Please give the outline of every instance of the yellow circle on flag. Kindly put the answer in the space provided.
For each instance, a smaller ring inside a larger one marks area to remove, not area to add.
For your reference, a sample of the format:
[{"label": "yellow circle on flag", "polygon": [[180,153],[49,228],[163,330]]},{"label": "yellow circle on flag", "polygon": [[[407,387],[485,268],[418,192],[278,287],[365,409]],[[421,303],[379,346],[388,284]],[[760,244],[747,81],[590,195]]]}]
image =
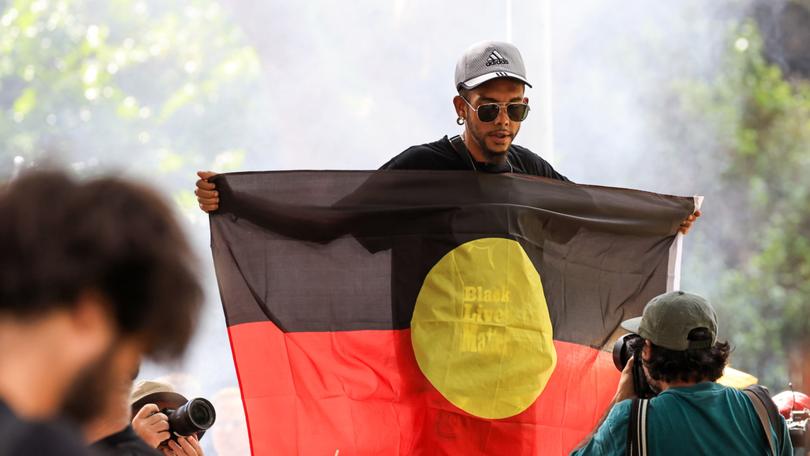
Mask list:
[{"label": "yellow circle on flag", "polygon": [[465,243],[446,254],[429,272],[418,295],[411,324],[412,343],[418,365],[433,386],[451,403],[474,416],[496,419],[517,415],[533,404],[545,387],[556,365],[556,353],[553,343],[551,322],[539,274],[519,243],[513,240],[501,238],[483,238]]}]

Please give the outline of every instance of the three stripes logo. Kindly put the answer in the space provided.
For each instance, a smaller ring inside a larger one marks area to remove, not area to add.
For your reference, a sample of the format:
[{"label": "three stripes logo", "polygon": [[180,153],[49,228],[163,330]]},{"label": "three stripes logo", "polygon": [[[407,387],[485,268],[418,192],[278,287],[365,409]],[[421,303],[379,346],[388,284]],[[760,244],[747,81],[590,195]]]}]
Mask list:
[{"label": "three stripes logo", "polygon": [[486,66],[497,65],[505,65],[509,64],[508,60],[500,54],[497,50],[493,50],[487,59]]}]

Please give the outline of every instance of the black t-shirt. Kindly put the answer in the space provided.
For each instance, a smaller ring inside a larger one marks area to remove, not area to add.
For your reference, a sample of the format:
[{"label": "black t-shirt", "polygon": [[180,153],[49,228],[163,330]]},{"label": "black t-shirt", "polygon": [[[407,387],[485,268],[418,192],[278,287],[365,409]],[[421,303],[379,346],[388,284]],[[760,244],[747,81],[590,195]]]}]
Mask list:
[{"label": "black t-shirt", "polygon": [[85,456],[90,455],[89,450],[84,445],[78,433],[68,425],[55,422],[27,422],[20,419],[12,412],[4,402],[0,400],[0,456],[44,456],[48,455],[69,456]]},{"label": "black t-shirt", "polygon": [[139,437],[135,433],[131,426],[127,426],[126,428],[119,432],[106,437],[92,444],[90,448],[96,456],[111,455],[134,456],[159,456],[162,454],[151,447]]},{"label": "black t-shirt", "polygon": [[463,150],[456,150],[448,137],[444,136],[441,140],[429,143],[410,147],[384,164],[380,169],[440,170],[474,170],[493,173],[511,172],[545,177],[565,181],[569,181],[566,177],[559,173],[546,161],[528,149],[514,144],[509,147],[507,154],[507,162],[499,166],[475,161],[461,141],[458,147]]}]

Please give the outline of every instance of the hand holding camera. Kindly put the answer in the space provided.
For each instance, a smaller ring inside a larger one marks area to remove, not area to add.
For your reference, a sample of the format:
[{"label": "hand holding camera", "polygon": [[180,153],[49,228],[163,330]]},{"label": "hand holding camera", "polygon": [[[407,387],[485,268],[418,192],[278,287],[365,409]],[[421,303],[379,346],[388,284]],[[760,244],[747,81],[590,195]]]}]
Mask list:
[{"label": "hand holding camera", "polygon": [[209,428],[214,422],[213,408],[207,400],[197,397],[176,409],[168,408],[161,410],[157,404],[151,403],[145,404],[133,418],[132,425],[137,435],[153,448],[157,448],[166,456],[203,456],[203,451],[198,442],[197,433]]},{"label": "hand holding camera", "polygon": [[200,397],[189,400],[175,391],[171,385],[154,381],[140,381],[135,386],[131,394],[132,426],[137,435],[153,448],[160,450],[164,455],[179,456],[202,456],[203,452],[198,442],[203,435],[215,422],[216,412],[210,401]]},{"label": "hand holding camera", "polygon": [[168,418],[165,414],[161,413],[157,405],[152,402],[143,406],[132,419],[132,426],[137,435],[151,447],[156,448],[163,442],[169,439],[169,423]]},{"label": "hand holding camera", "polygon": [[637,334],[630,333],[624,335],[617,339],[613,349],[613,358],[614,364],[618,370],[622,371],[622,375],[616,397],[613,402],[618,402],[622,400],[637,397],[644,399],[650,398],[657,395],[649,384],[643,370],[642,351],[644,344],[644,339]]}]

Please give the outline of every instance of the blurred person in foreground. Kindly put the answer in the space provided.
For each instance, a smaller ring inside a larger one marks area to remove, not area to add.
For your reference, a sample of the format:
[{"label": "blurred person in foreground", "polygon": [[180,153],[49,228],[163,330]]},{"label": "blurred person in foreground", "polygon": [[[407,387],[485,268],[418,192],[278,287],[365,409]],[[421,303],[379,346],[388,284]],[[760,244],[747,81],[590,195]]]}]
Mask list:
[{"label": "blurred person in foreground", "polygon": [[[532,87],[527,78],[525,67],[520,51],[511,42],[485,41],[471,45],[455,64],[455,86],[457,93],[452,99],[457,124],[464,127],[461,134],[450,137],[446,135],[437,141],[410,147],[381,166],[381,170],[395,169],[408,170],[462,170],[486,173],[509,173],[533,175],[563,181],[570,180],[558,172],[543,158],[526,148],[513,143],[530,110],[525,88]],[[199,171],[195,192],[200,208],[206,212],[216,211],[219,206],[219,196],[214,183],[210,181],[217,173],[209,171]],[[701,212],[697,210],[680,224],[680,231],[685,235]]]},{"label": "blurred person in foreground", "polygon": [[109,390],[110,395],[102,412],[96,417],[82,426],[86,441],[90,443],[90,447],[94,454],[99,455],[142,456],[161,456],[160,452],[151,447],[135,433],[130,423],[130,415],[129,398],[133,380],[137,375],[139,369],[137,364],[131,367],[131,375],[116,380],[114,387]]},{"label": "blurred person in foreground", "polygon": [[188,402],[187,398],[177,392],[171,384],[155,381],[142,380],[136,383],[128,399],[127,417],[131,417],[133,431],[151,448],[159,450],[166,456],[203,456],[204,453],[199,443],[199,439],[205,431],[187,436],[177,436],[171,439],[169,417],[162,410],[169,409],[176,410]]},{"label": "blurred person in foreground", "polygon": [[[718,455],[766,455],[774,453],[769,449],[772,441],[779,456],[793,455],[783,416],[775,415],[782,423],[773,423],[766,417],[761,419],[751,398],[744,392],[716,383],[727,363],[730,347],[728,342],[717,342],[717,319],[713,307],[702,297],[676,290],[656,297],[646,305],[642,316],[622,322],[623,328],[639,336],[635,359],[631,358],[623,370],[617,391],[608,413],[596,430],[572,455],[613,455],[638,454],[665,455],[705,454]],[[630,413],[635,395],[632,365],[641,359],[645,380],[656,395],[640,408],[640,416],[646,416],[646,427]],[[628,429],[640,429],[646,443],[646,453],[628,452],[628,441],[637,441],[628,435]],[[777,434],[777,428],[782,430],[781,436]],[[770,435],[765,435],[765,425]]]},{"label": "blurred person in foreground", "polygon": [[191,249],[166,203],[151,190],[114,178],[100,178],[81,183],[58,171],[40,171],[25,174],[0,189],[0,348],[0,455],[34,454],[85,455],[86,448],[75,425],[89,422],[103,411],[122,378],[128,378],[143,354],[159,361],[176,358],[183,353],[194,330],[203,296]]}]

